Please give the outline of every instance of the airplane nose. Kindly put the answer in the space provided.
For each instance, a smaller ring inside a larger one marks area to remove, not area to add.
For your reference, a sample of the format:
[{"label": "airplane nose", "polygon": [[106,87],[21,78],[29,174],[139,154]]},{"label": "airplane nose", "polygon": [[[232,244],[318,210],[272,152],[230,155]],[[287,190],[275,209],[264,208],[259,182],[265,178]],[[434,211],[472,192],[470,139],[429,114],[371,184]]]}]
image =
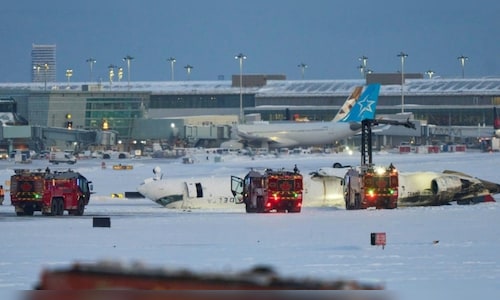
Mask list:
[{"label": "airplane nose", "polygon": [[357,131],[361,130],[362,126],[361,123],[353,122],[351,122],[349,128],[353,131]]}]

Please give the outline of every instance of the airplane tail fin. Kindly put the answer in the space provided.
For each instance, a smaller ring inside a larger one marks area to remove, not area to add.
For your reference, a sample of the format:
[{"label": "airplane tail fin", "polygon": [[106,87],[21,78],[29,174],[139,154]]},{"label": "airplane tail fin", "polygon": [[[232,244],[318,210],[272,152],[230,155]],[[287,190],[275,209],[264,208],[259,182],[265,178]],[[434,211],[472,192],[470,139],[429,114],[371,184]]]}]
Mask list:
[{"label": "airplane tail fin", "polygon": [[337,113],[332,121],[332,122],[336,122],[341,120],[342,119],[349,113],[361,94],[363,87],[361,86],[356,86],[354,90],[351,94],[346,100],[343,105]]},{"label": "airplane tail fin", "polygon": [[345,117],[339,120],[341,122],[360,122],[365,119],[374,119],[377,105],[380,88],[380,84],[369,84],[366,88],[357,101],[353,107]]}]

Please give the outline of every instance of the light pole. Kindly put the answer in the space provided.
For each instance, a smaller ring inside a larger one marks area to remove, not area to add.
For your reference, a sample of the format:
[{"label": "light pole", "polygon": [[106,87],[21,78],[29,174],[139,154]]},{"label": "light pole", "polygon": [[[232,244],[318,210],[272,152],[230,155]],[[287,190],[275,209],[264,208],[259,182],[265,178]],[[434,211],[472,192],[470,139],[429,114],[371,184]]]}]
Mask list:
[{"label": "light pole", "polygon": [[37,79],[33,80],[38,82],[40,81],[39,76],[40,70],[42,66],[39,64],[37,64],[33,66],[33,70],[36,70],[36,76],[35,78]]},{"label": "light pole", "polygon": [[171,67],[171,81],[174,81],[174,65],[176,61],[177,60],[173,57],[171,57],[166,60],[170,63]]},{"label": "light pole", "polygon": [[120,67],[118,69],[118,79],[120,83],[123,77],[123,69],[124,68]]},{"label": "light pole", "polygon": [[429,79],[432,79],[432,77],[435,73],[433,70],[429,70],[425,72],[426,74],[427,76],[428,74]]},{"label": "light pole", "polygon": [[462,78],[466,77],[465,76],[465,71],[464,73],[465,67],[465,61],[469,60],[468,59],[468,57],[463,55],[460,56],[456,58],[460,61],[460,62],[462,70]]},{"label": "light pole", "polygon": [[71,78],[73,74],[73,70],[71,69],[67,69],[65,75],[67,77],[68,87],[69,89],[70,83],[70,78]]},{"label": "light pole", "polygon": [[191,71],[194,67],[188,64],[188,66],[187,64],[184,68],[186,69],[187,75],[187,79],[189,82],[190,78],[190,75]]},{"label": "light pole", "polygon": [[409,55],[401,51],[397,56],[400,57],[401,61],[401,113],[404,113],[404,84],[405,80],[404,75],[404,66],[405,60],[408,56]]},{"label": "light pole", "polygon": [[47,88],[47,70],[49,69],[49,65],[46,63],[44,64],[37,64],[33,66],[33,69],[36,70],[37,75],[36,77],[36,81],[39,82],[39,73],[41,68],[43,67],[44,69],[44,90],[48,89]]},{"label": "light pole", "polygon": [[242,78],[243,62],[247,57],[243,53],[239,53],[239,54],[235,56],[235,59],[239,60],[240,72],[239,80],[240,90],[240,114],[239,112],[240,123],[243,123],[244,121],[243,106],[242,87]]},{"label": "light pole", "polygon": [[124,59],[122,60],[127,62],[128,80],[128,88],[130,91],[130,64],[131,60],[135,59],[129,55],[128,55],[123,58]]},{"label": "light pole", "polygon": [[358,68],[363,79],[364,77],[365,79],[365,73],[363,65],[360,65],[356,68]]},{"label": "light pole", "polygon": [[305,74],[305,70],[308,66],[308,65],[304,63],[300,63],[299,65],[298,63],[298,66],[301,70],[301,78],[303,81]]},{"label": "light pole", "polygon": [[93,58],[91,57],[85,60],[87,61],[85,62],[89,63],[90,71],[90,82],[92,82],[93,68],[93,66],[96,62],[97,61]]},{"label": "light pole", "polygon": [[361,63],[361,65],[359,67],[362,72],[363,78],[367,79],[366,78],[367,70],[367,63],[368,57],[364,56],[359,57],[358,59]]},{"label": "light pole", "polygon": [[112,85],[114,76],[114,68],[116,68],[116,66],[112,64],[111,63],[108,67],[109,71],[109,78],[110,86],[110,90],[112,89]]}]

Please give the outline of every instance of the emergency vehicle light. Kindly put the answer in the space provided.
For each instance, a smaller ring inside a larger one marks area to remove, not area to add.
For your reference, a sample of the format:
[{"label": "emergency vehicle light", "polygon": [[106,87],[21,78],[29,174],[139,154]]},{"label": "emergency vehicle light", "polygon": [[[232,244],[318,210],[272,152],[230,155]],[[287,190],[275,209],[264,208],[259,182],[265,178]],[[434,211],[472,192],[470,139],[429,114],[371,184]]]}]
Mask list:
[{"label": "emergency vehicle light", "polygon": [[377,167],[375,170],[376,174],[381,175],[385,173],[387,171],[382,167]]},{"label": "emergency vehicle light", "polygon": [[368,197],[374,197],[375,195],[375,193],[373,189],[369,189],[366,194]]}]

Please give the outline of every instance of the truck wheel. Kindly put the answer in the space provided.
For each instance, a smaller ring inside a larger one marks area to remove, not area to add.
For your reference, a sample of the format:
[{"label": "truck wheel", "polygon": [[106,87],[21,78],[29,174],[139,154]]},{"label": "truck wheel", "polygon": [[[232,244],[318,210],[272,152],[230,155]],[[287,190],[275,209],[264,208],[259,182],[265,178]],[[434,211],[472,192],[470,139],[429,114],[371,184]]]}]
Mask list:
[{"label": "truck wheel", "polygon": [[84,214],[85,206],[84,201],[81,199],[79,199],[78,203],[78,207],[76,211],[76,215],[78,216],[82,216]]},{"label": "truck wheel", "polygon": [[249,213],[253,213],[257,212],[256,208],[252,207],[250,206],[252,205],[247,204],[245,205],[246,209],[246,212]]},{"label": "truck wheel", "polygon": [[50,215],[53,216],[57,215],[58,205],[58,199],[52,199],[51,204],[51,211]]},{"label": "truck wheel", "polygon": [[356,193],[355,196],[355,200],[354,209],[361,209],[361,199],[360,199],[361,197],[359,193]]},{"label": "truck wheel", "polygon": [[19,216],[24,216],[25,215],[24,212],[16,212],[16,215]]},{"label": "truck wheel", "polygon": [[64,199],[58,199],[58,200],[57,203],[58,201],[57,207],[58,205],[57,211],[57,215],[62,216],[64,213]]},{"label": "truck wheel", "polygon": [[265,212],[264,207],[264,201],[263,197],[259,196],[258,198],[257,196],[257,212],[261,213]]},{"label": "truck wheel", "polygon": [[392,200],[388,203],[390,203],[389,205],[389,209],[396,209],[397,207],[397,200]]}]

